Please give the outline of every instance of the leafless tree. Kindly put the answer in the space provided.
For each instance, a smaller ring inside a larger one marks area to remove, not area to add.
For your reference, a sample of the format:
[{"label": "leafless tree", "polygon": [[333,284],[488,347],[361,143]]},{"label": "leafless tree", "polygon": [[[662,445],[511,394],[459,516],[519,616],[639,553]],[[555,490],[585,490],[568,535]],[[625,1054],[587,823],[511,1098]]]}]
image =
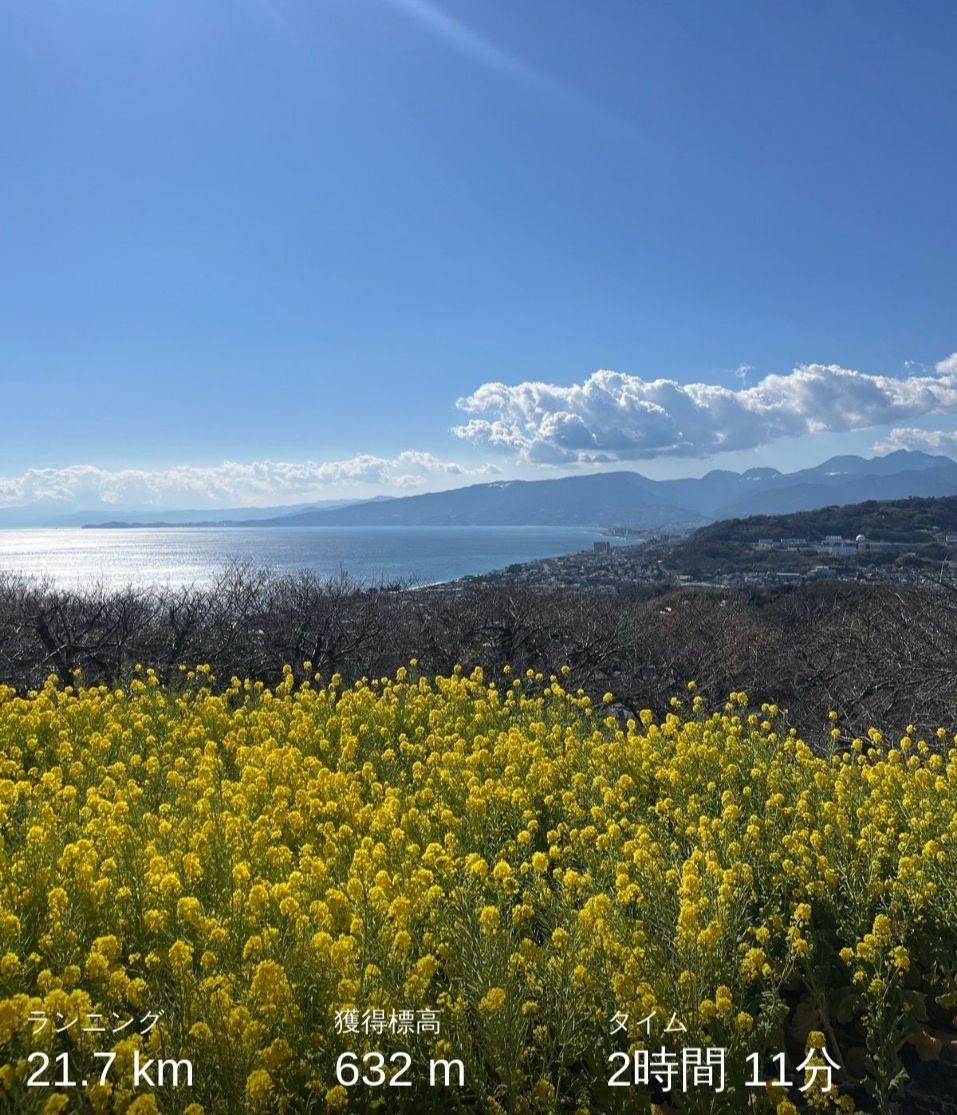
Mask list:
[{"label": "leafless tree", "polygon": [[306,572],[280,576],[235,564],[208,586],[67,590],[39,580],[0,575],[0,681],[24,691],[40,685],[51,672],[68,681],[78,669],[86,683],[123,681],[139,662],[175,682],[181,666],[208,663],[222,683],[235,675],[275,682],[287,663],[302,676],[305,662],[326,677],[337,671],[347,679],[386,675],[415,657],[428,673],[481,665],[493,674],[506,665],[551,676],[567,664],[570,684],[597,696],[612,690],[619,713],[632,716],[643,707],[659,710],[692,679],[710,704],[719,704],[731,690],[746,690],[755,702],[772,701],[789,710],[790,720],[811,738],[823,738],[828,710],[836,709],[846,733],[862,733],[871,724],[894,731],[912,722],[923,731],[957,723],[957,591],[943,584],[909,587],[825,583],[778,591],[656,588],[615,592],[520,587],[359,585],[343,574],[328,580]]}]

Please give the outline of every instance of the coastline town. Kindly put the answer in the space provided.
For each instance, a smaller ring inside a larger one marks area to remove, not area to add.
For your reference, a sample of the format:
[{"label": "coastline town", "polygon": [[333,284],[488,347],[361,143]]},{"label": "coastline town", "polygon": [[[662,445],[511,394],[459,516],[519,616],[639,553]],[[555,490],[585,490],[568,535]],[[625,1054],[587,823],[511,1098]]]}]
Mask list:
[{"label": "coastline town", "polygon": [[462,578],[459,585],[518,586],[543,589],[561,587],[613,592],[632,587],[719,587],[778,587],[824,580],[915,586],[954,581],[957,570],[957,534],[943,532],[939,538],[920,537],[901,541],[873,539],[861,533],[850,539],[833,533],[817,540],[803,537],[761,538],[754,542],[724,544],[705,551],[693,544],[693,536],[681,539],[652,538],[638,543],[616,539],[596,541],[589,550],[510,565],[488,573]]}]

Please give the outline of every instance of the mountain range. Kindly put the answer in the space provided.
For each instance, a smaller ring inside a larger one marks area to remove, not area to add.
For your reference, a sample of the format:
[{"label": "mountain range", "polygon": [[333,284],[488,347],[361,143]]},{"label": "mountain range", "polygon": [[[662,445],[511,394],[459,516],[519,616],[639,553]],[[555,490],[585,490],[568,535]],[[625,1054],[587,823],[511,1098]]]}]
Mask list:
[{"label": "mountain range", "polygon": [[380,496],[365,500],[329,500],[276,507],[170,510],[73,510],[63,505],[37,504],[27,507],[0,509],[0,527],[103,526],[235,526],[258,527],[309,526],[503,526],[516,525],[622,527],[644,532],[692,529],[714,521],[758,515],[776,515],[867,501],[957,495],[957,462],[946,456],[902,450],[870,458],[853,455],[835,456],[817,466],[787,473],[774,468],[752,468],[743,472],[715,469],[698,478],[655,480],[634,471],[614,471],[537,480],[503,480],[444,491],[401,497]]},{"label": "mountain range", "polygon": [[879,499],[957,495],[957,462],[945,456],[903,450],[871,458],[850,455],[833,457],[817,466],[786,474],[774,468],[753,468],[741,473],[716,469],[699,478],[654,480],[634,471],[619,471],[532,481],[499,481],[450,490],[335,508],[309,508],[257,521],[259,526],[406,526],[543,525],[629,527],[644,531],[694,527],[710,521],[760,514],[780,514]]}]

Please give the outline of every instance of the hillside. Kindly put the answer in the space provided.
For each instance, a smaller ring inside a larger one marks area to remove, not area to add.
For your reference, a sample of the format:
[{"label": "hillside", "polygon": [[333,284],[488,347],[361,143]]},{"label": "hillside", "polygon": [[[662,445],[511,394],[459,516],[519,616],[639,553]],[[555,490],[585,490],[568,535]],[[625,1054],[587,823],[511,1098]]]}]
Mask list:
[{"label": "hillside", "polygon": [[686,541],[702,543],[717,541],[749,544],[763,538],[803,537],[812,540],[835,534],[851,537],[861,534],[887,541],[932,541],[935,532],[957,533],[957,496],[933,498],[912,498],[884,501],[871,500],[850,505],[834,506],[788,514],[758,515],[716,522],[698,529]]},{"label": "hillside", "polygon": [[[898,577],[900,566],[938,573],[943,560],[952,558],[957,548],[944,542],[946,534],[957,534],[957,496],[937,498],[873,501],[788,514],[752,516],[741,519],[729,519],[709,524],[674,542],[643,546],[645,561],[656,560],[673,573],[703,579],[735,574],[769,575],[781,572],[807,573],[822,563],[843,572],[884,580]],[[814,546],[830,534],[852,539],[863,533],[871,542],[905,544],[839,555],[816,552]],[[755,544],[760,540],[803,539],[808,545],[783,548],[760,547]]]}]

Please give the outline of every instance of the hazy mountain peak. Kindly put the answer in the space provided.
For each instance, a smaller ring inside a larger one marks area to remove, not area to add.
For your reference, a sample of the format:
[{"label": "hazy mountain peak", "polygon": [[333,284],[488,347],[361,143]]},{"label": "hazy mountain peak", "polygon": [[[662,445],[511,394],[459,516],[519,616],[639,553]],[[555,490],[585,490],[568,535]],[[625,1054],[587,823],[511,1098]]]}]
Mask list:
[{"label": "hazy mountain peak", "polygon": [[929,454],[919,450],[910,450],[900,449],[884,455],[867,458],[857,455],[841,455],[832,457],[814,468],[802,470],[803,473],[816,473],[826,475],[859,475],[870,474],[883,475],[894,472],[943,466],[954,465],[953,461],[946,456]]},{"label": "hazy mountain peak", "polygon": [[839,475],[864,471],[869,463],[868,459],[854,454],[838,455],[826,460],[819,465],[804,471],[819,473],[827,475]]},{"label": "hazy mountain peak", "polygon": [[932,454],[918,450],[899,449],[891,452],[880,458],[872,459],[883,461],[885,465],[892,464],[899,464],[908,467],[935,467],[946,466],[954,463],[951,458],[941,454]]},{"label": "hazy mountain peak", "polygon": [[783,475],[780,470],[772,467],[752,467],[743,472],[741,476],[748,480],[769,480]]}]

